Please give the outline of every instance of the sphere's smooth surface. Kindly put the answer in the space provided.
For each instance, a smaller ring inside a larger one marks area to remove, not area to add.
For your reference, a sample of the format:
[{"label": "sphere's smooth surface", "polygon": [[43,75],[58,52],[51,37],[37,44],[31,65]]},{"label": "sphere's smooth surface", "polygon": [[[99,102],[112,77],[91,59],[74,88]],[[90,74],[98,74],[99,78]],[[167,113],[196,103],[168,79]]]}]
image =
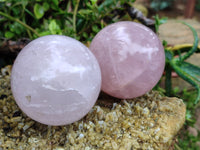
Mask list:
[{"label": "sphere's smooth surface", "polygon": [[153,88],[159,80],[162,75],[164,69],[165,63],[165,56],[163,47],[160,41],[157,36],[153,31],[141,24],[128,21],[124,21],[109,25],[100,31],[91,42],[90,49],[96,57],[100,65],[101,70],[102,74],[102,90],[108,94],[115,97],[119,98],[123,98],[127,99],[137,97],[142,95]]},{"label": "sphere's smooth surface", "polygon": [[14,97],[17,103],[24,113],[28,115],[31,118],[41,123],[49,125],[63,125],[72,123],[82,118],[88,113],[95,103],[99,94],[101,86],[101,74],[99,65],[95,57],[88,48],[76,40],[69,37],[57,35],[50,35],[48,36],[41,37],[29,43],[19,54],[16,59],[12,69],[11,80],[11,86]]}]

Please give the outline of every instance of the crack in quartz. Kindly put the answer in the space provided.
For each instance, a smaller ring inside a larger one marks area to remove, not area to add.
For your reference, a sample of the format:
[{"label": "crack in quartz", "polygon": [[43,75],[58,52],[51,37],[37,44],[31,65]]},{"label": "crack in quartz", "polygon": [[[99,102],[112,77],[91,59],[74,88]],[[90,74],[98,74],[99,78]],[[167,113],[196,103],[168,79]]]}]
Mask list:
[{"label": "crack in quartz", "polygon": [[[150,45],[148,43],[144,46],[143,46],[140,44],[135,43],[132,41],[131,40],[130,33],[127,33],[126,29],[127,28],[123,26],[119,26],[113,34],[114,35],[114,39],[110,39],[117,41],[114,43],[118,43],[118,44],[120,47],[118,53],[119,56],[120,54],[119,61],[121,62],[127,59],[128,55],[134,55],[136,53],[148,54],[148,59],[151,60],[151,57],[153,53],[158,51],[159,49],[156,47],[150,47]],[[152,33],[150,34],[152,38],[155,38],[155,34],[154,36]],[[134,48],[134,50],[131,49]],[[145,27],[144,29],[146,29]]]}]

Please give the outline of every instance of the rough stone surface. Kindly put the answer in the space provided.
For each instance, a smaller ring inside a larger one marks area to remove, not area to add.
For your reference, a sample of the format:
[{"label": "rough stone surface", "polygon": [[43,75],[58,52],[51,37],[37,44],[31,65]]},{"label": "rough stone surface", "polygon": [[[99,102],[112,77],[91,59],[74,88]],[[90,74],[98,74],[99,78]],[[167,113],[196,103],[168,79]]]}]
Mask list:
[{"label": "rough stone surface", "polygon": [[11,88],[16,101],[20,108],[31,118],[42,123],[50,125],[63,125],[71,123],[80,119],[88,113],[95,103],[99,94],[101,85],[101,72],[97,60],[87,47],[82,44],[78,41],[69,37],[57,35],[49,35],[37,39],[28,44],[18,55],[13,66],[11,78]]},{"label": "rough stone surface", "polygon": [[25,115],[16,104],[10,90],[10,67],[7,67],[1,70],[0,77],[0,149],[22,149],[31,150],[33,149],[58,150],[130,150],[134,149],[147,150],[169,150],[170,146],[173,150],[173,141],[176,141],[175,136],[183,125],[185,120],[185,115],[186,109],[185,105],[181,99],[164,97],[157,92],[153,91],[146,94],[141,97],[125,101],[119,100],[112,98],[112,103],[107,105],[111,97],[106,97],[105,95],[101,95],[97,102],[90,112],[82,119],[72,124],[60,127],[54,126],[47,126],[34,121]]},{"label": "rough stone surface", "polygon": [[102,90],[107,93],[115,97],[127,99],[143,95],[154,87],[159,80],[163,72],[165,63],[165,57],[163,48],[161,43],[156,34],[151,30],[143,25],[129,21],[125,21],[112,24],[106,27],[99,32],[91,42],[90,49],[94,54],[99,62],[102,74]]}]

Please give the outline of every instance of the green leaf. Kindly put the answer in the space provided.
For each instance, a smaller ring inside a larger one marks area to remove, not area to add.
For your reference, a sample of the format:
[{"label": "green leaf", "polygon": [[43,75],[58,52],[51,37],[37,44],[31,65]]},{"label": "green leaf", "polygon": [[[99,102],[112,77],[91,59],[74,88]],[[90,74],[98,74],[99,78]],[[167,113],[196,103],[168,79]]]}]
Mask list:
[{"label": "green leaf", "polygon": [[170,62],[173,58],[174,56],[172,52],[168,50],[165,50],[165,54],[166,62]]},{"label": "green leaf", "polygon": [[194,105],[198,104],[198,103],[200,99],[200,85],[194,77],[186,72],[185,70],[181,70],[183,69],[175,63],[178,63],[174,60],[176,59],[174,59],[171,64],[172,64],[172,66],[175,72],[183,79],[195,87],[197,91],[197,96],[194,102]]},{"label": "green leaf", "polygon": [[83,32],[83,37],[87,39],[88,38],[88,34],[85,32]]},{"label": "green leaf", "polygon": [[166,23],[168,19],[167,17],[162,17],[159,21],[159,23],[160,25]]},{"label": "green leaf", "polygon": [[25,8],[28,4],[28,0],[22,0],[21,2],[23,6],[23,9],[25,9]]},{"label": "green leaf", "polygon": [[59,10],[58,3],[59,5],[59,0],[52,0],[53,5],[52,3],[51,6],[51,8],[57,11]]},{"label": "green leaf", "polygon": [[24,11],[25,9],[25,13],[26,12],[34,18],[35,18],[34,14],[32,12],[25,8]]},{"label": "green leaf", "polygon": [[92,13],[92,10],[86,9],[80,9],[78,12],[78,14],[84,17],[86,17],[84,16]]},{"label": "green leaf", "polygon": [[190,110],[187,110],[186,113],[186,120],[191,121],[192,120],[192,116],[194,115],[192,115]]},{"label": "green leaf", "polygon": [[14,24],[10,24],[9,29],[10,27],[10,31],[19,35],[23,32],[25,31],[25,30],[24,26],[23,26],[17,22],[12,23]]},{"label": "green leaf", "polygon": [[160,5],[160,10],[162,10],[170,6],[170,3],[169,2],[163,1]]},{"label": "green leaf", "polygon": [[39,5],[41,4],[36,3],[34,6],[34,13],[37,19],[38,19],[42,18],[44,14],[44,10],[43,6]]},{"label": "green leaf", "polygon": [[150,3],[150,7],[154,9],[156,11],[160,10],[159,9],[159,6],[160,4],[153,1]]},{"label": "green leaf", "polygon": [[77,32],[81,31],[83,29],[87,26],[87,21],[84,19],[80,18],[77,20],[76,27]]},{"label": "green leaf", "polygon": [[200,67],[194,65],[186,62],[182,62],[179,66],[181,70],[185,71],[185,72],[191,76],[196,80],[199,82],[200,82]]},{"label": "green leaf", "polygon": [[156,33],[157,33],[160,25],[166,23],[168,19],[168,18],[165,17],[159,18],[159,15],[155,15],[153,18],[155,19],[155,25]]},{"label": "green leaf", "polygon": [[179,57],[179,58],[181,62],[185,60],[191,56],[196,50],[197,52],[198,47],[198,44],[199,40],[198,35],[195,29],[190,25],[184,22],[181,22],[190,28],[193,33],[194,39],[193,47],[183,56]]},{"label": "green leaf", "polygon": [[112,5],[115,4],[115,0],[105,0],[104,2],[99,5],[98,9],[99,13],[100,13],[106,9],[104,8],[109,8],[111,4]]},{"label": "green leaf", "polygon": [[49,9],[49,5],[46,1],[45,3],[44,1],[43,6],[44,11],[47,11]]},{"label": "green leaf", "polygon": [[167,47],[168,44],[167,41],[163,40],[162,43],[163,46],[166,47]]},{"label": "green leaf", "polygon": [[52,35],[53,34],[61,34],[61,31],[59,26],[56,22],[55,20],[51,20],[49,25],[49,29]]},{"label": "green leaf", "polygon": [[91,0],[92,5],[95,5],[97,2],[97,0]]},{"label": "green leaf", "polygon": [[21,11],[18,7],[14,7],[12,8],[13,16],[17,16],[20,15]]},{"label": "green leaf", "polygon": [[92,27],[92,31],[95,33],[98,33],[100,30],[97,25],[93,25]]},{"label": "green leaf", "polygon": [[53,4],[54,3],[57,7],[59,3],[59,0],[52,0]]},{"label": "green leaf", "polygon": [[49,31],[44,31],[39,33],[41,37],[42,36],[49,35],[52,33]]},{"label": "green leaf", "polygon": [[56,30],[55,32],[57,25],[55,20],[51,20],[50,24],[49,25],[49,30],[50,30],[52,34],[56,34]]},{"label": "green leaf", "polygon": [[15,34],[12,32],[8,31],[6,32],[5,33],[5,37],[8,39],[12,38],[12,36],[13,38]]},{"label": "green leaf", "polygon": [[172,5],[171,1],[173,0],[165,0],[167,1],[161,0],[162,1],[156,0],[151,0],[150,7],[156,11],[162,10],[171,6]]}]

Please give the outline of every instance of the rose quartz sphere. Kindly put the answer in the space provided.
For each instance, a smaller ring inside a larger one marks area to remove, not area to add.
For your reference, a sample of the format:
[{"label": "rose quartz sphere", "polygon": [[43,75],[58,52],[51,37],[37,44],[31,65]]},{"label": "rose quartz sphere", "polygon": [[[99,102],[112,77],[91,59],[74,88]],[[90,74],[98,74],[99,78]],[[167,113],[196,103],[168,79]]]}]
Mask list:
[{"label": "rose quartz sphere", "polygon": [[11,86],[14,97],[21,110],[31,118],[41,123],[48,125],[63,125],[72,123],[82,118],[88,113],[95,103],[99,94],[101,86],[101,75],[100,68],[96,59],[89,49],[78,41],[69,37],[57,35],[50,35],[48,36],[41,37],[31,42],[20,52],[15,61],[12,69],[11,78]]},{"label": "rose quartz sphere", "polygon": [[150,90],[154,87],[161,77],[164,69],[165,63],[165,56],[163,47],[160,41],[155,33],[150,29],[141,24],[128,21],[124,21],[109,25],[100,31],[91,42],[90,49],[96,57],[100,65],[101,70],[102,74],[102,90],[106,93],[117,98],[128,99],[140,96],[144,94]]}]

